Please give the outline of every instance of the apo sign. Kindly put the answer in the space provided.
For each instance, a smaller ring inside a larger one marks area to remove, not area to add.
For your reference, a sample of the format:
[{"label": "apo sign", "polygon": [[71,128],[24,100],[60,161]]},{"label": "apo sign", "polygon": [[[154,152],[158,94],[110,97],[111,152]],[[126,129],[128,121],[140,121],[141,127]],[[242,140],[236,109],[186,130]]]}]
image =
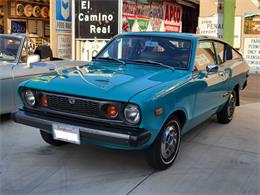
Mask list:
[{"label": "apo sign", "polygon": [[75,7],[76,20],[75,25],[75,38],[92,39],[109,39],[118,33],[118,0],[76,0]]},{"label": "apo sign", "polygon": [[182,15],[182,7],[179,5],[172,3],[167,2],[163,2],[163,16],[165,28],[166,33],[167,32],[179,32],[181,31]]}]

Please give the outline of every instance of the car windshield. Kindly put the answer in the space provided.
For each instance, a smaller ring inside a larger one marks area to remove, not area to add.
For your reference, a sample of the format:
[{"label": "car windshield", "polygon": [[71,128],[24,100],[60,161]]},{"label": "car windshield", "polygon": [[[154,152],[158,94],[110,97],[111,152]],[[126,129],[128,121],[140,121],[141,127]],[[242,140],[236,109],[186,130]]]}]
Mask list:
[{"label": "car windshield", "polygon": [[95,59],[108,60],[115,59],[127,62],[132,62],[137,64],[141,64],[162,66],[175,69],[187,69],[188,67],[191,48],[191,41],[182,39],[164,37],[150,36],[130,36],[124,35],[114,39],[97,55]]},{"label": "car windshield", "polygon": [[6,61],[11,62],[15,61],[17,54],[18,56],[18,52],[21,42],[21,40],[17,38],[9,37],[0,37],[0,61]]}]

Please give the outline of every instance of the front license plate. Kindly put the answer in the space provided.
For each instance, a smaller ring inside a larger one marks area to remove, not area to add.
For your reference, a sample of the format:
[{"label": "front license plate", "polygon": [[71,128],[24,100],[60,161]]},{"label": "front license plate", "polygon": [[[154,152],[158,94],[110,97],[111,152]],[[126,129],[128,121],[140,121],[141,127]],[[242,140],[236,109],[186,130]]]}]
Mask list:
[{"label": "front license plate", "polygon": [[76,144],[80,144],[80,134],[79,127],[69,125],[65,124],[58,124],[56,123],[52,125],[53,133],[53,138],[57,140],[59,140]]}]

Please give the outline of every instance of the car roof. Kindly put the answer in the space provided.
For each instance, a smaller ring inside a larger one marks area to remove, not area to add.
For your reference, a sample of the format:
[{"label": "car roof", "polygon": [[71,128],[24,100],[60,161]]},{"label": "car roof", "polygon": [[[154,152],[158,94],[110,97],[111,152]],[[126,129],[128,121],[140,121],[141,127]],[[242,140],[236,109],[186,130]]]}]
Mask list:
[{"label": "car roof", "polygon": [[224,41],[215,37],[203,35],[190,33],[185,33],[167,32],[126,32],[121,34],[125,35],[142,36],[156,36],[169,37],[180,38],[191,39],[202,40],[209,39],[219,41],[225,42]]}]

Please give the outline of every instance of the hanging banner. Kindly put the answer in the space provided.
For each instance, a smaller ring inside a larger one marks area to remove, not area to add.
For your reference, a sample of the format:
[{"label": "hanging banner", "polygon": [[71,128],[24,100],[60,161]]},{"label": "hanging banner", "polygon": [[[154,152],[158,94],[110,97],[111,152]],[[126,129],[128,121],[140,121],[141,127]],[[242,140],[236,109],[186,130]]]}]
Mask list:
[{"label": "hanging banner", "polygon": [[165,28],[166,33],[167,32],[181,32],[182,13],[182,7],[179,5],[172,3],[167,2],[163,2],[163,16]]},{"label": "hanging banner", "polygon": [[122,31],[125,32],[130,32],[134,24],[136,16],[136,9],[137,9],[136,5],[136,1],[130,0],[129,1],[125,1],[123,2],[123,6],[122,23]]},{"label": "hanging banner", "polygon": [[139,17],[137,18],[138,30],[135,31],[138,31],[143,32],[147,31],[151,31],[151,27],[149,25],[150,22],[149,19],[144,17],[144,18]]},{"label": "hanging banner", "polygon": [[[223,13],[219,13],[209,17],[199,17],[199,24],[198,22],[199,29],[199,33],[202,35],[204,35],[216,37],[222,39],[223,37],[223,26],[224,28],[223,19]],[[240,16],[236,16],[235,18],[234,37],[234,42],[233,47],[236,48],[240,48],[241,42],[241,35],[242,17]]]},{"label": "hanging banner", "polygon": [[109,39],[118,34],[118,6],[119,8],[118,0],[75,0],[75,12],[76,16],[75,29],[75,38],[93,39],[97,38],[98,39]]},{"label": "hanging banner", "polygon": [[71,0],[56,0],[56,31],[59,32],[68,32],[70,33],[72,29],[72,5]]},{"label": "hanging banner", "polygon": [[152,27],[152,31],[160,31],[161,29],[163,14],[163,10],[161,5],[159,4],[152,4],[150,10],[150,16],[149,14],[150,19],[150,23]]}]

